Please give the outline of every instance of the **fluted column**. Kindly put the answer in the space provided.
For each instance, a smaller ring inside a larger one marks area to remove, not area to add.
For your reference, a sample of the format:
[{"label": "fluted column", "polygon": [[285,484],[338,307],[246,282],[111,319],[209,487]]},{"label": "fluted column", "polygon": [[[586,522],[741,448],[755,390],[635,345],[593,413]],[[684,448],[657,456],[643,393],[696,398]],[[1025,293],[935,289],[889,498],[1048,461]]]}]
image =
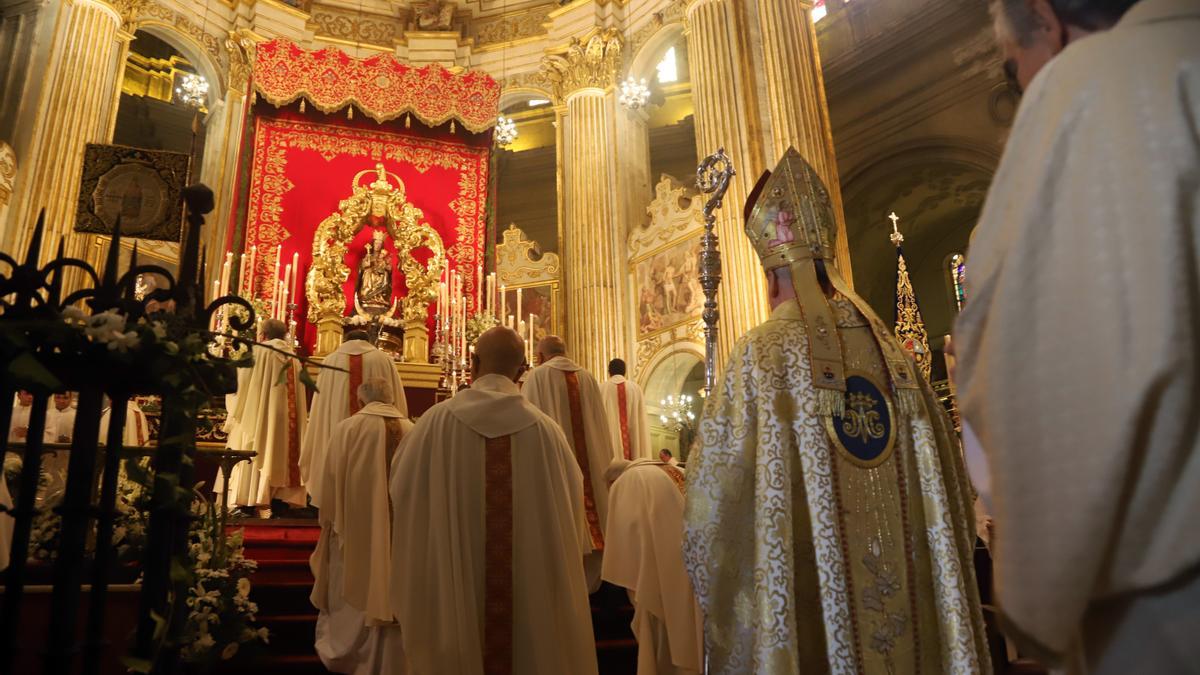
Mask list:
[{"label": "fluted column", "polygon": [[66,255],[85,258],[88,236],[73,233],[85,143],[104,142],[111,139],[115,92],[119,86],[122,56],[131,36],[121,30],[122,18],[113,7],[98,0],[66,0],[61,7],[43,87],[31,151],[19,178],[13,206],[8,215],[8,226],[22,232],[26,242],[39,210],[45,208],[47,233],[41,255],[43,262],[53,256],[60,237],[66,237]]},{"label": "fluted column", "polygon": [[768,162],[774,163],[789,146],[794,146],[824,180],[833,203],[837,228],[835,249],[839,269],[848,282],[853,282],[839,180],[814,24],[811,17],[812,0],[758,0],[756,5],[759,24],[760,46],[772,141],[772,152]]},{"label": "fluted column", "polygon": [[723,278],[718,293],[718,364],[722,364],[736,340],[748,330],[762,322],[768,315],[765,281],[760,262],[744,233],[742,211],[747,195],[763,168],[762,151],[753,130],[755,92],[750,74],[746,70],[751,64],[744,23],[733,0],[697,0],[688,6],[688,56],[691,66],[697,147],[701,158],[724,146],[737,172],[724,199],[724,206],[717,213],[716,231],[720,242]]},{"label": "fluted column", "polygon": [[617,237],[616,186],[614,141],[615,127],[612,93],[617,59],[621,46],[618,34],[608,31],[594,34],[588,41],[575,40],[561,53],[547,56],[542,70],[564,112],[560,117],[563,144],[559,171],[563,181],[563,254],[568,352],[575,361],[599,377],[605,372],[607,360],[624,352],[626,319],[620,294],[622,265],[618,262],[615,241]]}]

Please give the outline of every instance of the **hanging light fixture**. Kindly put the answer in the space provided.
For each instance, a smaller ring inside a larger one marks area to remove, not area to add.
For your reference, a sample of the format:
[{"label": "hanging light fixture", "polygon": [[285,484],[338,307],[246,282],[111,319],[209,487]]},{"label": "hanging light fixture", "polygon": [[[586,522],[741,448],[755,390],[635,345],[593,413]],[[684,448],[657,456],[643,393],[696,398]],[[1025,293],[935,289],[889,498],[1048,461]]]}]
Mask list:
[{"label": "hanging light fixture", "polygon": [[498,116],[494,131],[494,139],[496,144],[502,147],[505,147],[511,144],[517,139],[518,135],[516,124],[512,119],[502,114]]},{"label": "hanging light fixture", "polygon": [[646,79],[636,80],[630,75],[621,85],[621,93],[619,99],[619,103],[628,110],[636,111],[645,106],[649,99],[650,93]]},{"label": "hanging light fixture", "polygon": [[209,84],[203,76],[191,73],[186,73],[181,76],[180,84],[175,90],[181,102],[185,105],[196,108],[202,107],[206,101],[209,88]]},{"label": "hanging light fixture", "polygon": [[694,397],[690,395],[682,394],[678,396],[670,395],[664,399],[660,400],[660,406],[664,412],[660,416],[660,420],[664,427],[673,428],[677,431],[686,426],[690,426],[694,422],[695,418],[692,408]]}]

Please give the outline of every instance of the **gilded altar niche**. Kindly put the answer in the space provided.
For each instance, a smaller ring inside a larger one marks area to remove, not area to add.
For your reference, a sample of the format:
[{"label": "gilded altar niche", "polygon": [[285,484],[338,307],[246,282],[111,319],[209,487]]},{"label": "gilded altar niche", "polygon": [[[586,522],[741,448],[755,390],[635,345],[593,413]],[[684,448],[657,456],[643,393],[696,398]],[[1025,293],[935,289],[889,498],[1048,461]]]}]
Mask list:
[{"label": "gilded altar niche", "polygon": [[[429,305],[436,297],[438,280],[446,266],[446,253],[441,237],[424,219],[423,212],[407,201],[405,185],[399,177],[377,164],[375,168],[359,172],[353,180],[352,196],[339,202],[338,210],[323,220],[316,229],[312,245],[312,264],[306,279],[305,289],[308,302],[308,320],[318,327],[316,355],[328,354],[340,344],[347,319],[344,315],[348,304],[355,308],[354,322],[366,324],[385,334],[390,333],[387,329],[398,324],[403,327],[403,361],[428,363],[428,332],[426,321]],[[346,261],[351,241],[366,227],[374,230],[358,268],[352,298],[347,298],[344,287],[352,272]],[[403,297],[398,297],[390,282],[397,265],[409,290]],[[424,248],[431,253],[423,264],[412,253]],[[384,248],[387,239],[392,242],[395,257]],[[362,184],[363,178],[373,172],[374,182]]]}]

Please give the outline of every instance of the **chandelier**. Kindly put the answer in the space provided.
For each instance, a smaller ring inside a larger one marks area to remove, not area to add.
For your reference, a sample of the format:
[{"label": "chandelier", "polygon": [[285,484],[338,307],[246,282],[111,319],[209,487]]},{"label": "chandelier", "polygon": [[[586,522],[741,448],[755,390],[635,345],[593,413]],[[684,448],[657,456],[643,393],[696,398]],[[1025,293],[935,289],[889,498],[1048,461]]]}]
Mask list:
[{"label": "chandelier", "polygon": [[664,399],[660,400],[660,406],[664,412],[660,416],[660,420],[664,427],[672,427],[677,431],[692,424],[696,418],[691,408],[695,398],[690,395],[682,394],[678,396],[670,395]]},{"label": "chandelier", "polygon": [[649,99],[650,91],[644,78],[639,81],[635,80],[631,75],[620,85],[621,93],[619,99],[620,104],[627,109],[636,111],[644,107]]},{"label": "chandelier", "polygon": [[494,139],[496,144],[502,147],[512,144],[518,138],[518,132],[515,122],[510,118],[503,115],[499,115],[494,130]]},{"label": "chandelier", "polygon": [[209,84],[203,76],[190,73],[186,73],[181,77],[180,86],[176,88],[176,92],[184,105],[198,108],[203,106],[207,98],[209,88]]}]

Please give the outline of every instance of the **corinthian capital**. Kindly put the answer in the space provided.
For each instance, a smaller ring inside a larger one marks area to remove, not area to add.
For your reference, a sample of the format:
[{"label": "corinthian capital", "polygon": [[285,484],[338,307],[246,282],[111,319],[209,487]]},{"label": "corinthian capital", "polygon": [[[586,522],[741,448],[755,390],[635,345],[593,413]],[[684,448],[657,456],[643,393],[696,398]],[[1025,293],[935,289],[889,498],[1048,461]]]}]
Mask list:
[{"label": "corinthian capital", "polygon": [[121,28],[127,32],[131,33],[135,31],[137,26],[138,20],[145,10],[153,4],[152,0],[107,0],[107,4],[116,10],[121,19],[122,23]]},{"label": "corinthian capital", "polygon": [[570,93],[587,88],[606,89],[614,85],[622,44],[621,35],[614,29],[606,29],[595,33],[585,41],[575,37],[562,51],[544,56],[540,73],[541,79],[549,86],[556,101],[561,103]]}]

